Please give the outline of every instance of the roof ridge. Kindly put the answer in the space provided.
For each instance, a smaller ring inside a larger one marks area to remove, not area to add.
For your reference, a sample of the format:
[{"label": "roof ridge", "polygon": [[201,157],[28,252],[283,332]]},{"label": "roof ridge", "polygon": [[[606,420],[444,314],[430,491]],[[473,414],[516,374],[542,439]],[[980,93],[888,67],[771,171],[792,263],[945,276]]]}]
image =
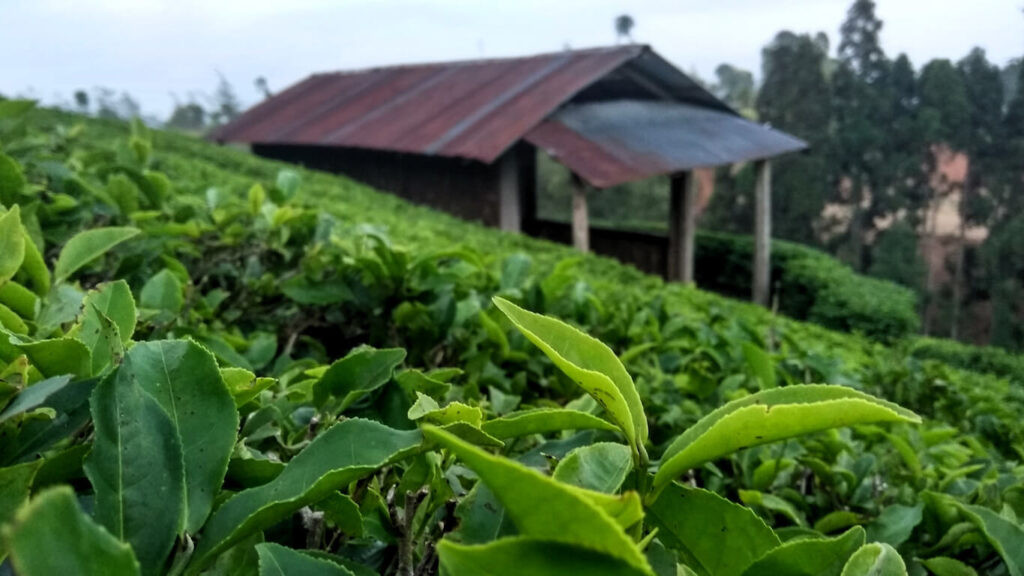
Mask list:
[{"label": "roof ridge", "polygon": [[330,76],[345,76],[392,70],[400,70],[421,69],[437,67],[484,65],[502,62],[509,62],[526,60],[538,58],[547,58],[570,54],[578,55],[619,52],[631,52],[638,55],[645,51],[650,50],[650,45],[634,43],[630,44],[591,47],[538,53],[527,55],[486,58],[464,59],[394,64],[311,73],[307,78]]}]

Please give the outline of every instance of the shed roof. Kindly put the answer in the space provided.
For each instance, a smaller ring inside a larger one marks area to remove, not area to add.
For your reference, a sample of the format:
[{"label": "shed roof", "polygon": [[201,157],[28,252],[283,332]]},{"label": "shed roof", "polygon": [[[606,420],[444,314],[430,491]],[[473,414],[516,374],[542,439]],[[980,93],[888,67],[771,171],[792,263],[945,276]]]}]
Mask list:
[{"label": "shed roof", "polygon": [[212,134],[215,140],[271,144],[295,144],[355,147],[470,158],[490,163],[559,106],[588,85],[644,52],[640,45],[573,51],[519,58],[483,60],[376,68],[362,71],[315,74],[249,110]]},{"label": "shed roof", "polygon": [[547,151],[589,183],[600,188],[661,174],[767,158],[806,148],[806,143],[787,134],[753,122],[739,115],[688,103],[657,101],[618,100],[568,106],[552,115],[525,136],[528,141]]},{"label": "shed roof", "polygon": [[255,106],[211,135],[214,140],[262,144],[307,145],[375,149],[409,153],[467,158],[491,163],[522,138],[550,150],[591,184],[602,187],[655,174],[769,156],[805,146],[800,141],[749,122],[644,44],[554,52],[526,57],[396,66],[357,71],[315,74]]}]

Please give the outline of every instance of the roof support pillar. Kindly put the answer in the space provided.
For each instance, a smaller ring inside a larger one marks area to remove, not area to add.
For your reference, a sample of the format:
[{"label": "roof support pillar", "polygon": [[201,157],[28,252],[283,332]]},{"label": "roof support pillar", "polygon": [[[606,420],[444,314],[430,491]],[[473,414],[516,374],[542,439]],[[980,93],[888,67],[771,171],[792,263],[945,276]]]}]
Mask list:
[{"label": "roof support pillar", "polygon": [[756,176],[755,199],[755,244],[753,268],[752,298],[754,302],[763,306],[769,306],[770,290],[770,253],[771,231],[771,163],[767,160],[761,160],[755,163]]},{"label": "roof support pillar", "polygon": [[513,149],[506,152],[501,158],[499,165],[498,185],[499,191],[499,218],[501,231],[520,232],[522,227],[522,216],[521,212],[522,202],[520,197],[519,164],[515,150]]},{"label": "roof support pillar", "polygon": [[696,221],[697,180],[691,171],[671,175],[670,183],[670,209],[668,263],[668,280],[692,284],[694,277],[694,256]]},{"label": "roof support pillar", "polygon": [[589,252],[589,220],[586,196],[586,186],[582,180],[576,173],[571,174],[571,185],[573,197],[572,214],[572,226],[573,244],[576,249],[585,252]]}]

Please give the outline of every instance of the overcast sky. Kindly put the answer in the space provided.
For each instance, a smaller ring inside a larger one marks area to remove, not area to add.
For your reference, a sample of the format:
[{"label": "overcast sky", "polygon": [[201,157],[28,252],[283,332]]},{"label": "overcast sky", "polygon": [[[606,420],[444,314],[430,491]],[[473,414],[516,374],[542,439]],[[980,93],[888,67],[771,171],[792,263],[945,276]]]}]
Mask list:
[{"label": "overcast sky", "polygon": [[[280,90],[313,72],[412,62],[518,55],[615,43],[613,19],[624,11],[634,16],[634,40],[646,43],[681,68],[711,79],[715,66],[725,61],[758,73],[761,49],[780,30],[827,33],[835,47],[839,28],[851,0],[291,0],[276,2],[267,0],[0,0],[0,94],[33,96],[48,102],[70,98],[74,91],[102,86],[129,92],[141,102],[144,113],[167,116],[176,97],[183,100],[191,93],[211,93],[220,70],[231,82],[246,105],[257,99],[252,79],[264,75],[273,91]],[[991,59],[1001,65],[1024,54],[1024,0],[878,0],[878,13],[885,23],[882,45],[891,56],[906,51],[917,66],[934,57],[959,59],[975,44],[986,49]]]}]

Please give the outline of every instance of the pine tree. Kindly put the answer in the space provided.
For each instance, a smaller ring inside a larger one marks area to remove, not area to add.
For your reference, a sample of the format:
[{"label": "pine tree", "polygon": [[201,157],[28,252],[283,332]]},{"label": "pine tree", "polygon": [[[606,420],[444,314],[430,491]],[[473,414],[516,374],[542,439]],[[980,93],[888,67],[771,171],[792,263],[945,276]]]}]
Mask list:
[{"label": "pine tree", "polygon": [[883,23],[875,16],[875,3],[871,0],[856,0],[849,10],[841,29],[841,38],[838,51],[838,65],[833,78],[833,183],[840,192],[840,201],[850,206],[850,218],[845,245],[839,252],[857,270],[865,266],[864,241],[876,221],[871,199],[889,183],[885,176],[892,171],[888,165],[891,148],[889,133],[892,117],[889,89],[890,64],[880,45],[879,36]]},{"label": "pine tree", "polygon": [[827,58],[827,41],[807,35],[798,35],[782,31],[762,52],[764,82],[757,98],[757,113],[761,121],[804,139],[810,146],[809,153],[787,156],[776,161],[773,201],[775,236],[808,244],[817,244],[815,225],[823,210],[829,183],[826,162],[829,149],[830,95],[825,70]]}]

